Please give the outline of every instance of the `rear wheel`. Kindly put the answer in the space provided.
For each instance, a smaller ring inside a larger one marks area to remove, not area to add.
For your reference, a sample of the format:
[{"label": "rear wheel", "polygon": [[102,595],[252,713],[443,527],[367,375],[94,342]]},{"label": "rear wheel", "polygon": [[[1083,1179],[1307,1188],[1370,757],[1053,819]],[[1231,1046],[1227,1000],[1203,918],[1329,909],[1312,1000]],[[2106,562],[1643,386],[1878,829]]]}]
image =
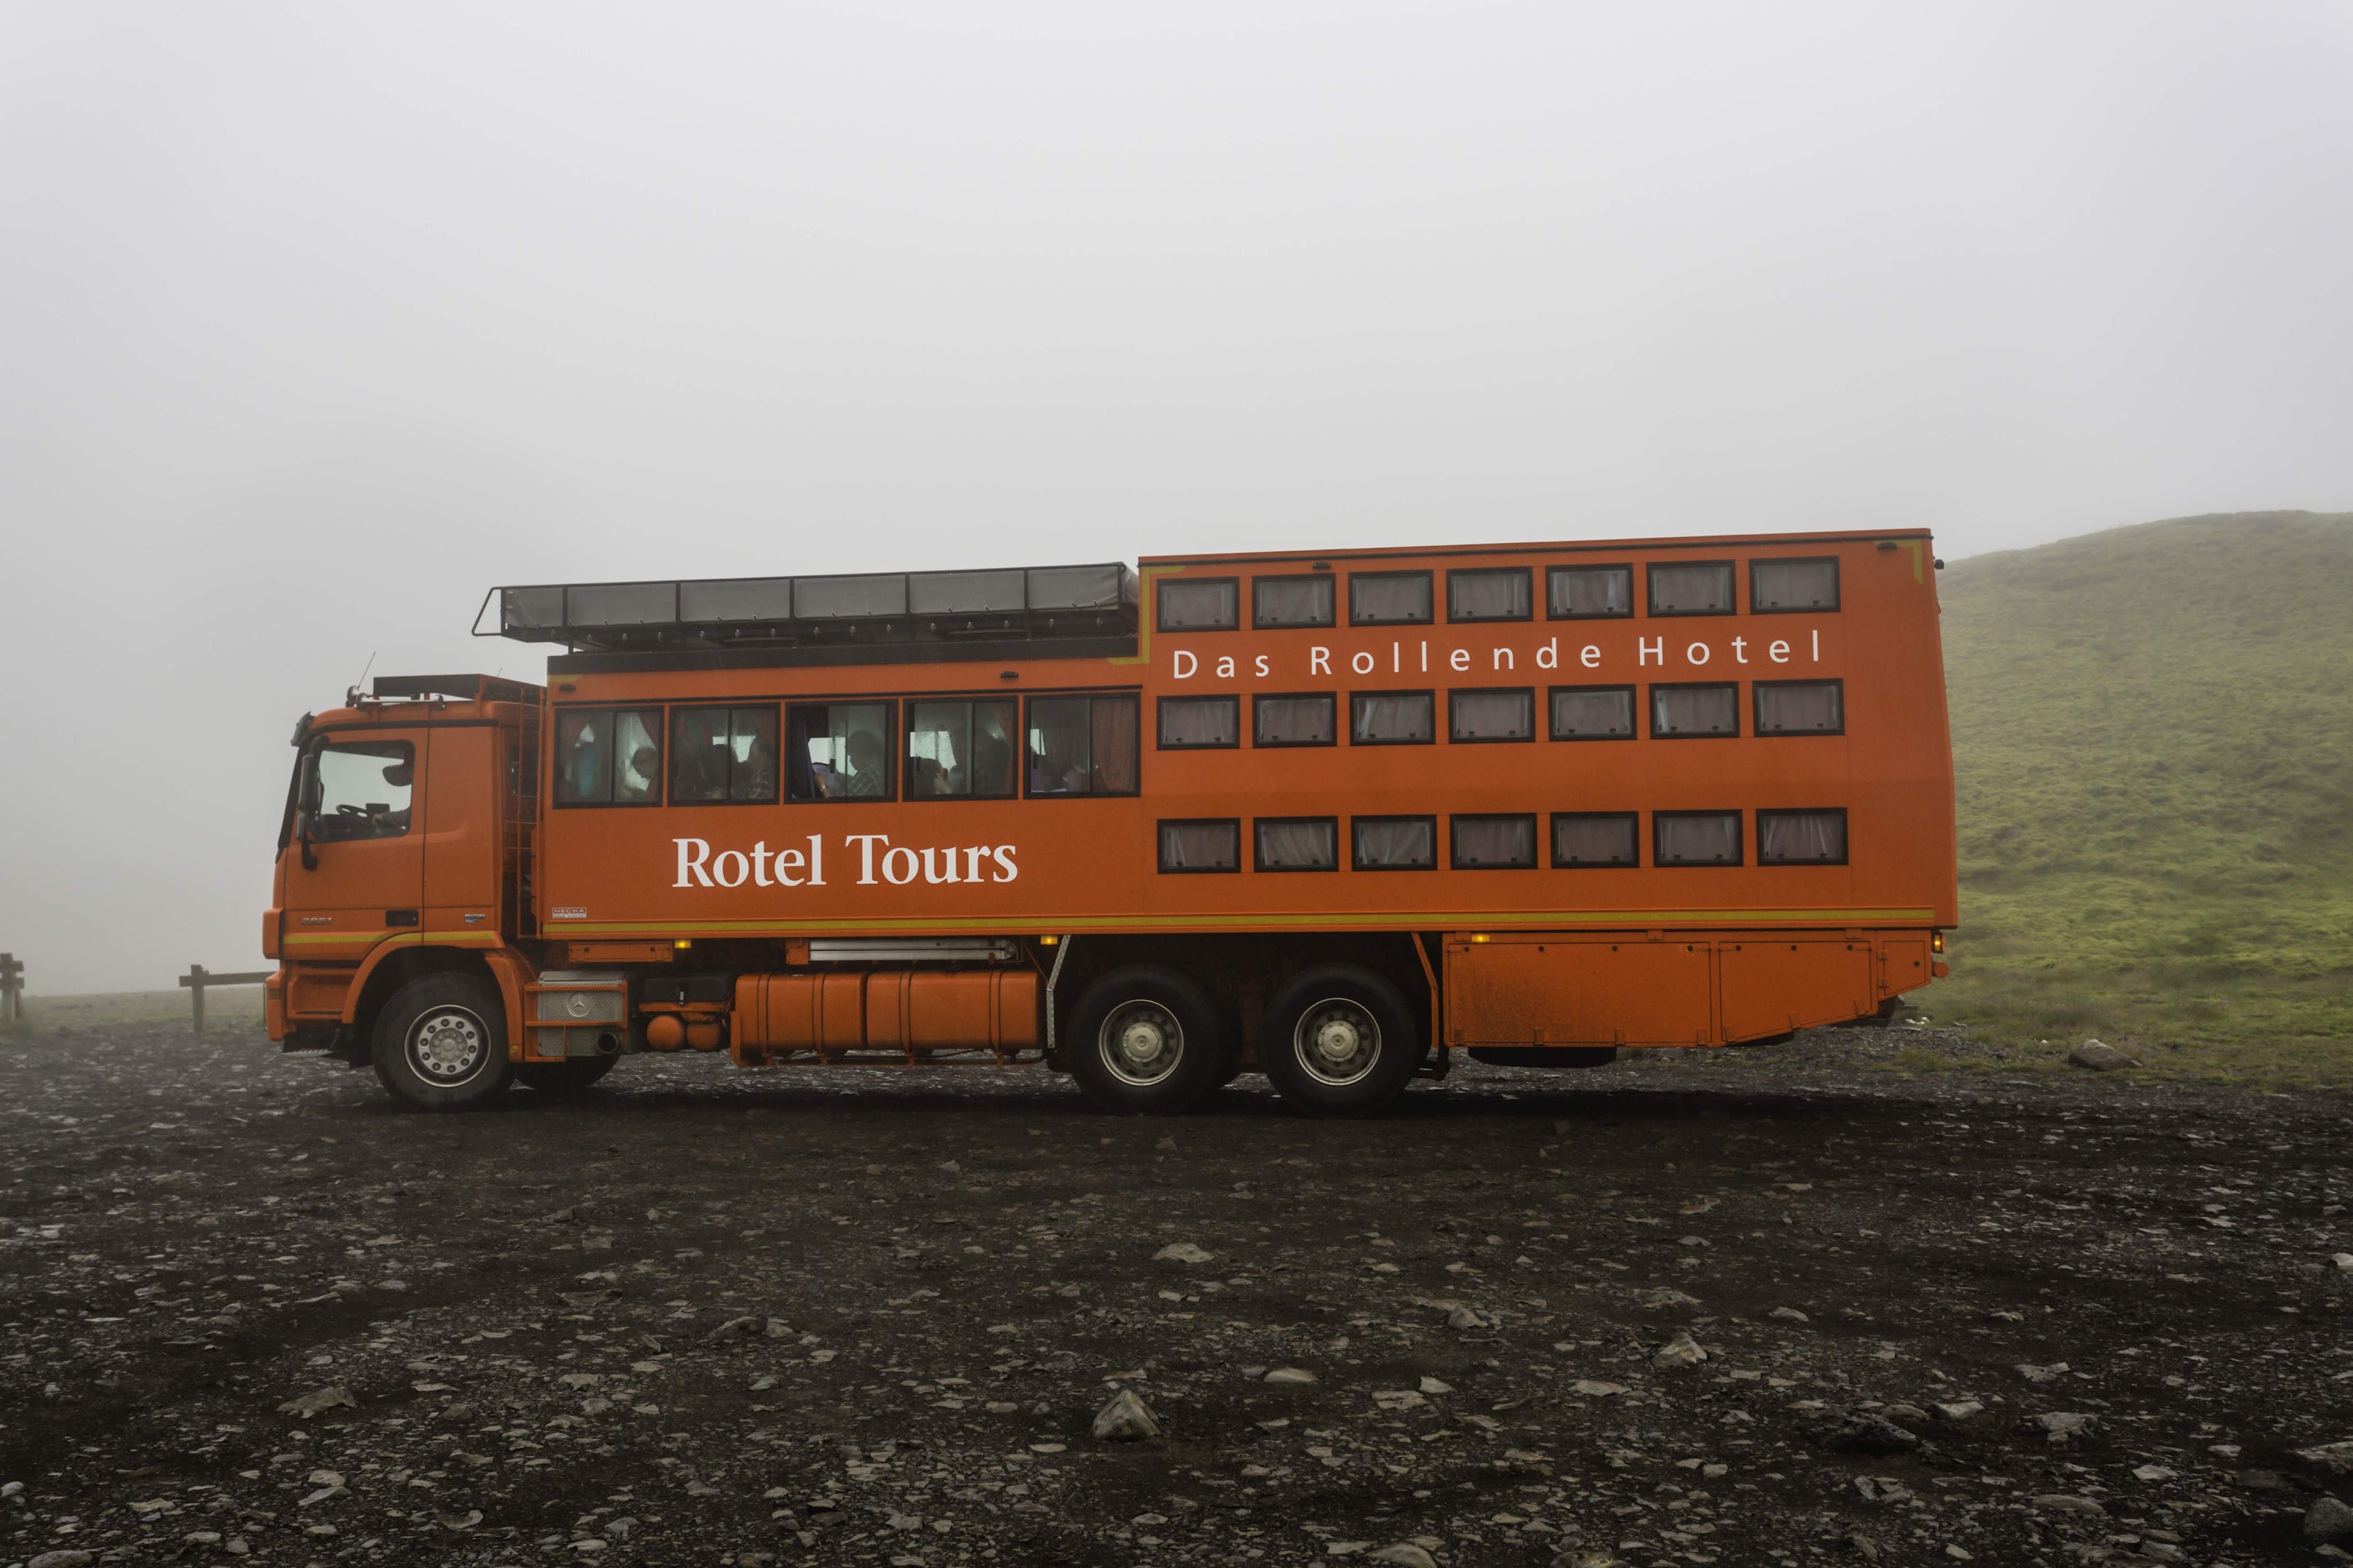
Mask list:
[{"label": "rear wheel", "polygon": [[547,1063],[518,1063],[514,1070],[516,1079],[528,1089],[554,1099],[583,1091],[609,1072],[618,1060],[618,1056],[605,1056]]},{"label": "rear wheel", "polygon": [[1225,1053],[1216,1005],[1198,983],[1177,971],[1158,966],[1125,966],[1104,974],[1085,989],[1072,1010],[1068,1041],[1062,1047],[1082,1089],[1103,1110],[1127,1114],[1173,1115],[1187,1110],[1213,1088]]},{"label": "rear wheel", "polygon": [[466,1110],[497,1097],[508,1086],[512,1072],[505,1033],[503,1003],[496,988],[472,976],[442,973],[414,981],[393,994],[378,1016],[372,1047],[378,1078],[396,1099],[415,1109],[440,1111]]},{"label": "rear wheel", "polygon": [[1350,964],[1326,964],[1306,969],[1284,983],[1271,1000],[1262,1021],[1259,1056],[1261,1068],[1288,1104],[1309,1114],[1339,1117],[1369,1117],[1388,1108],[1407,1087],[1424,1050],[1407,1005],[1394,985],[1370,970]]}]

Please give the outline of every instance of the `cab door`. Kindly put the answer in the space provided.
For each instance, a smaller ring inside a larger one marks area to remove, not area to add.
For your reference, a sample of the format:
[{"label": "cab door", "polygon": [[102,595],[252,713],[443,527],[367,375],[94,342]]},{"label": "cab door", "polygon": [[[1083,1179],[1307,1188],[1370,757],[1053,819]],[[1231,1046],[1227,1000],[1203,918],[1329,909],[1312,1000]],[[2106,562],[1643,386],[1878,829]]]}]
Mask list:
[{"label": "cab door", "polygon": [[422,728],[333,734],[310,742],[298,783],[297,841],[290,845],[280,940],[283,955],[295,968],[286,1002],[289,1017],[339,1017],[352,974],[371,949],[388,937],[418,930],[423,903],[426,793],[419,774],[427,756]]}]

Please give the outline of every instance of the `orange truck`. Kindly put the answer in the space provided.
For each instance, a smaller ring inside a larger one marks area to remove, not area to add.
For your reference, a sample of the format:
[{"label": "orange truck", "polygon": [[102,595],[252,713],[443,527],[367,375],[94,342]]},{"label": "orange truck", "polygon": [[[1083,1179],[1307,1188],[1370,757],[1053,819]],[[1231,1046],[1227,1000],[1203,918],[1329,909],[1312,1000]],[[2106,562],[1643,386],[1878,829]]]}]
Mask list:
[{"label": "orange truck", "polygon": [[1253,1069],[1309,1114],[1371,1115],[1465,1049],[1477,1060],[1568,1068],[1610,1060],[1620,1048],[1770,1044],[1804,1026],[1883,1016],[1934,975],[1957,909],[1954,796],[1931,540],[1902,531],[1182,557],[1052,568],[501,587],[486,598],[476,633],[554,645],[544,687],[481,676],[389,678],[301,722],[264,937],[271,1037],[368,1064],[406,1105],[458,1110],[521,1084],[552,1093],[584,1087],[636,1051],[726,1051],[739,1066],[1043,1062],[1110,1110],[1172,1114]]}]

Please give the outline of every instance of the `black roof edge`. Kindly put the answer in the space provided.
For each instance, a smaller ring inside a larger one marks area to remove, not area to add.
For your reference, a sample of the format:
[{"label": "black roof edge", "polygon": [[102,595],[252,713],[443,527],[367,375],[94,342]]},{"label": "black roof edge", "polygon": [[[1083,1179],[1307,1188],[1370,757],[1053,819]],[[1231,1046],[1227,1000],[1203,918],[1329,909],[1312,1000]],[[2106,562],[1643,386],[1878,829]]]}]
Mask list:
[{"label": "black roof edge", "polygon": [[1130,636],[1048,641],[1041,639],[922,644],[845,644],[837,646],[730,649],[586,652],[550,656],[547,662],[550,679],[570,675],[793,668],[834,668],[860,665],[936,664],[983,662],[1013,663],[1135,657],[1138,639]]},{"label": "black roof edge", "polygon": [[479,674],[375,677],[372,694],[377,699],[412,699],[439,696],[462,700],[525,702],[535,700],[541,688],[524,682]]}]

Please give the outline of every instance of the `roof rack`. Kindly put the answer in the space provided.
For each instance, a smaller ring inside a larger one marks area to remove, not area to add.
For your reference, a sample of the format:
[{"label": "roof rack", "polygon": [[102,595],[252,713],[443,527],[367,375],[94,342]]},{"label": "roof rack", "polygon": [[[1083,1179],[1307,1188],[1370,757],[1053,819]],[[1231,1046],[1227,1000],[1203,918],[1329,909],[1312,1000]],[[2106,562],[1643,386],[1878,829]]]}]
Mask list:
[{"label": "roof rack", "polygon": [[522,702],[535,700],[541,689],[524,682],[478,674],[416,676],[380,676],[374,679],[372,695],[378,700],[421,699],[438,696],[462,700]]},{"label": "roof rack", "polygon": [[[490,590],[474,621],[474,635],[565,645],[576,651],[703,649],[1065,638],[1134,633],[1136,624],[1138,577],[1124,562],[1098,564],[919,573],[500,586]],[[498,605],[496,626],[483,629],[493,600]]]}]

